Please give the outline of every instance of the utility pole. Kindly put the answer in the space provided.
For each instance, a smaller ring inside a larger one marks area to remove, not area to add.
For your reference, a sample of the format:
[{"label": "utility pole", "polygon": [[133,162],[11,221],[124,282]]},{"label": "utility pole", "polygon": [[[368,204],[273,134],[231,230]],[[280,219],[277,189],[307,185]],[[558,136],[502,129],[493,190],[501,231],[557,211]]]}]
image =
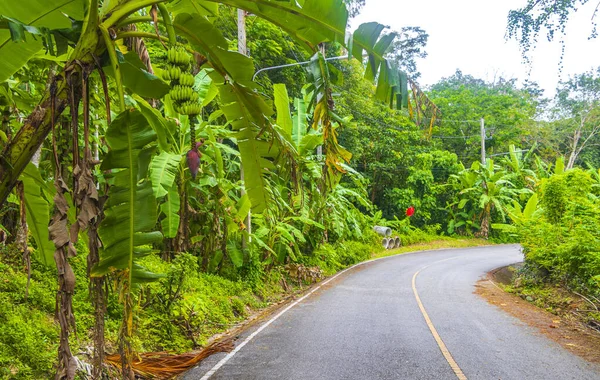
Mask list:
[{"label": "utility pole", "polygon": [[246,28],[245,24],[246,18],[246,11],[239,8],[237,12],[238,20],[237,24],[238,28],[238,51],[240,54],[247,55],[246,32]]},{"label": "utility pole", "polygon": [[[245,23],[246,19],[246,11],[239,8],[237,12],[238,20],[237,18],[238,34],[238,53],[248,56],[246,34],[246,27]],[[248,235],[242,238],[242,249],[245,251],[247,248],[249,242],[251,242],[251,234],[252,230],[251,219],[251,211],[249,211],[247,215],[245,220],[246,230]],[[240,176],[242,184],[241,194],[242,198],[246,193],[244,179],[245,181],[244,171],[243,167],[240,163]]]},{"label": "utility pole", "polygon": [[486,151],[485,142],[486,138],[485,127],[485,121],[483,117],[482,117],[480,121],[481,137],[481,161],[482,165],[486,165]]},{"label": "utility pole", "polygon": [[[317,158],[319,162],[322,160],[323,152],[323,145],[319,145],[317,148]],[[322,54],[324,59],[326,59],[325,52],[325,43],[320,43],[319,46],[319,50],[321,54]],[[321,101],[323,95],[322,94],[318,94],[317,103]],[[321,122],[319,122],[319,126],[321,126]]]}]

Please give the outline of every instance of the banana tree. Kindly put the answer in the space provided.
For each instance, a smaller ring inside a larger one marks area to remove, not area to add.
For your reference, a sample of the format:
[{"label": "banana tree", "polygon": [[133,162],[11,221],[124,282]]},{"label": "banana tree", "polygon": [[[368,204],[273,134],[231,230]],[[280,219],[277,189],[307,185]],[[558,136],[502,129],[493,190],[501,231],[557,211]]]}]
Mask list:
[{"label": "banana tree", "polygon": [[527,165],[536,147],[534,145],[525,155],[521,152],[518,152],[512,143],[509,147],[509,156],[501,160],[501,164],[507,169],[507,178],[518,188],[528,187],[526,188],[533,189],[538,180],[535,172],[527,167]]},{"label": "banana tree", "polygon": [[[504,205],[510,202],[517,194],[526,192],[531,193],[531,190],[526,189],[516,189],[512,183],[508,180],[506,172],[502,170],[494,164],[493,160],[488,160],[486,165],[482,165],[478,162],[474,162],[470,169],[466,169],[462,171],[457,175],[451,175],[454,185],[459,192],[460,201],[458,203],[457,207],[468,215],[477,215],[476,221],[480,228],[477,234],[485,238],[489,238],[490,226],[494,211],[497,212],[501,220],[504,221],[506,215]],[[453,228],[457,228],[456,221]]]},{"label": "banana tree", "polygon": [[[227,50],[227,42],[206,16],[216,12],[218,3],[237,7],[269,20],[303,43],[308,50],[315,52],[319,43],[330,41],[344,43],[354,57],[361,60],[365,51],[370,55],[367,75],[374,78],[379,72],[378,95],[393,103],[407,103],[402,76],[382,57],[394,35],[380,36],[384,28],[376,23],[363,24],[350,38],[346,39],[347,13],[342,0],[307,0],[301,5],[270,0],[252,1],[235,0],[223,1],[182,0],[163,6],[164,0],[106,1],[99,8],[97,0],[91,1],[84,13],[78,1],[67,1],[63,8],[56,9],[46,4],[35,9],[40,11],[30,18],[27,13],[30,8],[26,2],[0,8],[0,14],[6,16],[0,27],[22,31],[16,36],[4,31],[5,45],[14,49],[14,41],[24,41],[26,33],[58,33],[65,24],[65,14],[84,21],[82,29],[60,34],[71,35],[73,47],[63,71],[52,79],[50,89],[41,100],[40,105],[5,149],[6,164],[0,165],[0,202],[4,202],[19,175],[50,130],[52,125],[68,104],[67,72],[91,72],[99,65],[100,57],[108,53],[113,71],[121,110],[124,105],[124,84],[131,90],[136,88],[135,83],[129,83],[132,75],[123,75],[122,70],[127,69],[139,74],[134,64],[129,63],[115,52],[115,42],[127,37],[164,38],[141,32],[119,31],[125,25],[156,20],[166,26],[170,39],[174,40],[175,33],[187,39],[192,49],[200,53],[199,61],[214,69],[214,77],[221,83],[220,92],[225,103],[230,103],[224,109],[226,116],[242,137],[240,147],[245,167],[260,173],[260,161],[255,140],[264,124],[264,116],[273,113],[252,89],[251,79],[254,69],[251,60],[239,54]],[[263,177],[250,175],[247,185],[254,209],[263,209],[265,204]],[[0,78],[7,78],[41,50],[42,44],[32,46],[28,43],[20,60],[9,67],[0,67]],[[137,11],[157,4],[162,17],[140,16]],[[176,16],[174,22],[170,18],[171,14]]]},{"label": "banana tree", "polygon": [[519,228],[528,223],[534,223],[538,221],[542,214],[542,209],[540,208],[537,194],[533,193],[528,200],[524,208],[518,201],[513,200],[512,205],[510,204],[505,205],[507,214],[512,223],[513,224],[497,223],[492,224],[492,228],[509,233],[514,236],[518,236]]},{"label": "banana tree", "polygon": [[[70,190],[58,174],[54,178],[60,193],[56,216],[54,242],[62,254],[61,265],[68,269],[68,256],[78,232],[89,231],[90,253],[98,252],[99,234],[105,247],[91,263],[94,278],[110,273],[119,280],[125,309],[122,332],[122,368],[125,377],[132,377],[130,341],[132,330],[134,292],[141,282],[157,278],[137,265],[138,258],[148,253],[147,246],[158,241],[162,235],[155,229],[156,215],[156,193],[147,177],[148,166],[156,144],[166,144],[162,115],[148,115],[143,106],[131,108],[132,95],[160,99],[167,95],[177,101],[188,99],[190,92],[176,89],[187,75],[164,74],[164,80],[150,73],[148,67],[131,51],[123,54],[123,41],[129,38],[156,39],[168,45],[168,59],[190,69],[192,65],[211,68],[210,76],[218,85],[222,110],[234,132],[247,175],[246,185],[252,207],[259,212],[267,205],[266,179],[275,157],[290,157],[289,151],[270,120],[273,110],[255,89],[251,79],[255,69],[250,59],[228,49],[228,42],[211,21],[220,3],[244,9],[278,25],[314,53],[321,42],[339,42],[345,45],[354,57],[361,59],[365,51],[369,53],[368,77],[378,77],[378,96],[394,104],[406,103],[401,76],[383,58],[383,53],[391,41],[391,35],[380,36],[384,28],[377,24],[362,25],[351,38],[346,39],[347,13],[341,0],[310,0],[288,3],[273,0],[243,1],[182,0],[170,2],[163,0],[134,0],[90,1],[65,0],[59,4],[37,0],[19,2],[5,2],[0,5],[0,53],[11,58],[0,64],[0,81],[6,80],[36,55],[44,54],[67,57],[60,60],[56,71],[49,76],[47,89],[19,131],[5,143],[0,164],[0,205],[4,202],[32,157],[58,122],[65,109],[70,107],[74,179],[73,204],[78,216],[71,238],[64,240],[68,219]],[[106,217],[96,233],[101,212],[91,169],[89,113],[90,80],[100,83],[105,96],[108,128],[106,139],[111,150],[103,160],[102,169],[110,171]],[[343,151],[336,151],[334,130],[331,126],[331,101],[326,78],[315,89],[321,96],[316,103],[313,122],[324,126],[328,151],[343,157]],[[70,378],[74,377],[70,355],[65,349],[61,357],[58,377]],[[153,22],[157,30],[156,34],[137,31],[127,26]],[[197,115],[195,104],[180,103],[178,113]],[[111,101],[115,97],[120,115],[112,123]],[[81,101],[84,109],[83,129],[79,130],[78,109]],[[318,55],[315,61],[325,73],[323,57]],[[337,168],[339,158],[330,155],[329,164]],[[146,207],[139,215],[133,212],[138,207]],[[195,123],[190,123],[190,133],[193,137]],[[66,334],[62,347],[69,347]],[[194,53],[194,63],[185,56]],[[70,279],[62,279],[64,283],[71,288]],[[57,168],[66,166],[55,159]],[[81,140],[84,145],[83,154],[78,144]],[[164,28],[163,35],[158,31],[158,24]],[[69,300],[65,300],[65,307],[70,310]]]}]

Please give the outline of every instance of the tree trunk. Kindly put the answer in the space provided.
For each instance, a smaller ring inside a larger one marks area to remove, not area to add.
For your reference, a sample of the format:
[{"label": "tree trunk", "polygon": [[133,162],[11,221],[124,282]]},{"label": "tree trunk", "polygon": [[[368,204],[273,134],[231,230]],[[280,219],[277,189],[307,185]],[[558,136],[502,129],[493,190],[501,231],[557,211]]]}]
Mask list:
[{"label": "tree trunk", "polygon": [[569,170],[573,168],[579,154],[581,150],[578,148],[580,137],[581,139],[581,127],[578,127],[573,136],[573,140],[571,148],[571,152],[566,166],[566,170]]},{"label": "tree trunk", "polygon": [[483,213],[483,217],[481,223],[481,225],[480,236],[485,239],[488,239],[489,235],[490,227],[490,210],[489,206],[486,206]]}]

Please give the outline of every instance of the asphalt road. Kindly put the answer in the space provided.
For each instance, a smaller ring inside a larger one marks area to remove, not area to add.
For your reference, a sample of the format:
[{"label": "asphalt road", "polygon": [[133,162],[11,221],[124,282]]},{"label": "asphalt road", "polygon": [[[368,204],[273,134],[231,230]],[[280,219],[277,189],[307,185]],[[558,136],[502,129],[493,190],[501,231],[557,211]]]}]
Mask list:
[{"label": "asphalt road", "polygon": [[457,363],[459,373],[470,379],[600,379],[600,368],[573,355],[531,328],[473,294],[475,283],[486,273],[495,268],[521,261],[522,257],[518,245],[422,252],[386,258],[357,267],[342,274],[298,303],[265,327],[258,326],[244,333],[237,342],[240,350],[229,354],[215,354],[185,375],[185,379],[254,379],[457,379],[457,375],[443,354],[418,304],[412,284],[415,273],[419,272],[415,280],[415,287],[424,309],[452,359]]}]

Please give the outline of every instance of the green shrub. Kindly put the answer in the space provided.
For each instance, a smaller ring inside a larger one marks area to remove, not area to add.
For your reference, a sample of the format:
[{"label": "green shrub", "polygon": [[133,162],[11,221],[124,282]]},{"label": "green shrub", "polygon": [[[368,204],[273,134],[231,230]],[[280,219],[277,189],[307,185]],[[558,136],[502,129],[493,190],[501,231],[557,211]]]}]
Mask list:
[{"label": "green shrub", "polygon": [[9,246],[0,248],[0,307],[0,378],[28,379],[47,378],[52,371],[57,355],[57,350],[59,338],[58,327],[53,318],[55,295],[54,290],[56,286],[53,273],[33,263],[31,283],[29,289],[29,298],[25,298],[27,275],[22,265],[12,265],[2,264],[15,262],[20,255],[18,251]]},{"label": "green shrub", "polygon": [[542,193],[543,219],[535,222],[526,223],[518,228],[527,263],[541,269],[548,279],[561,282],[583,291],[600,294],[598,279],[600,275],[600,200],[591,194],[592,182],[590,175],[577,168],[560,175],[554,175],[543,184]]}]

